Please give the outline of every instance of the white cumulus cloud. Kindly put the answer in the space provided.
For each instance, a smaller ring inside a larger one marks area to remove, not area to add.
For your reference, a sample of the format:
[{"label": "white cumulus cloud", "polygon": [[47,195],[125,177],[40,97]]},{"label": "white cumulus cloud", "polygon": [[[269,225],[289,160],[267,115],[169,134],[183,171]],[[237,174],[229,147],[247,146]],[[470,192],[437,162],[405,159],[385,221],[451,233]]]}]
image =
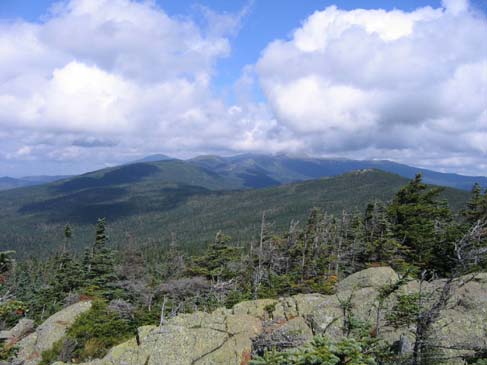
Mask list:
[{"label": "white cumulus cloud", "polygon": [[438,168],[450,168],[445,156],[468,162],[463,168],[453,167],[464,172],[487,172],[478,168],[486,158],[487,108],[487,28],[485,15],[470,8],[466,0],[444,0],[442,8],[425,7],[410,12],[360,9],[347,11],[331,6],[308,17],[289,40],[276,40],[265,49],[257,65],[257,71],[263,89],[273,112],[282,125],[293,132],[294,138],[304,141],[311,152],[326,154],[340,153],[352,157],[396,158],[403,161]]},{"label": "white cumulus cloud", "polygon": [[231,113],[231,108],[213,94],[211,81],[214,75],[216,62],[230,53],[230,36],[238,30],[239,24],[247,9],[237,14],[219,14],[203,8],[202,15],[208,18],[208,25],[199,25],[187,17],[170,17],[152,1],[141,2],[130,0],[71,0],[56,4],[41,21],[36,23],[19,20],[0,23],[0,129],[5,131],[0,137],[2,168],[14,170],[4,161],[28,159],[71,161],[76,165],[79,161],[92,159],[94,166],[101,166],[107,161],[123,161],[142,154],[158,151],[180,155],[217,150],[230,150],[245,140],[250,147],[257,130],[268,130],[272,122],[263,108],[256,105],[241,105],[239,114]]},{"label": "white cumulus cloud", "polygon": [[[170,16],[153,1],[117,0],[71,0],[58,3],[38,22],[16,20],[0,22],[0,174],[20,174],[59,173],[59,166],[66,166],[65,173],[76,172],[157,152],[184,157],[199,153],[264,152],[303,152],[315,155],[361,158],[387,158],[430,168],[487,174],[487,28],[485,14],[472,9],[467,0],[444,0],[440,8],[424,7],[410,12],[399,10],[343,10],[332,6],[309,15],[288,39],[278,39],[267,45],[254,65],[247,65],[234,86],[237,102],[232,106],[220,97],[214,81],[220,59],[231,56],[232,40],[240,29],[242,19],[250,13],[247,6],[238,14],[217,13],[204,7],[198,8],[206,21],[193,21],[190,17]],[[256,101],[257,87],[265,97]]]}]

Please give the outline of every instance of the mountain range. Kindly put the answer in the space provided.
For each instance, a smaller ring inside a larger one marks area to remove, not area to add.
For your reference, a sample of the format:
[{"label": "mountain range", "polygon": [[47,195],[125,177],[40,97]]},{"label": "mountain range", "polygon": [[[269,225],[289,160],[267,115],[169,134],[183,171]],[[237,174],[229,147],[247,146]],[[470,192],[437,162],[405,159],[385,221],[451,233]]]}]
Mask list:
[{"label": "mountain range", "polygon": [[[285,156],[276,157],[245,155],[228,158],[205,156],[185,161],[176,159],[148,162],[140,162],[109,168],[46,184],[0,192],[0,249],[16,249],[22,255],[48,252],[57,248],[63,240],[63,226],[69,223],[73,230],[73,244],[80,250],[92,241],[94,224],[99,217],[107,217],[112,244],[122,247],[127,244],[165,244],[175,237],[183,245],[193,250],[201,247],[221,229],[242,242],[247,242],[258,234],[262,212],[278,231],[286,230],[291,220],[305,221],[311,207],[319,207],[330,213],[339,214],[343,211],[363,211],[367,203],[377,199],[388,200],[408,181],[405,177],[375,169],[362,169],[335,176],[312,178],[326,172],[338,174],[346,169],[357,167],[349,161],[298,159]],[[454,209],[460,209],[469,197],[469,192],[447,187],[442,194]]]},{"label": "mountain range", "polygon": [[[330,158],[295,157],[283,154],[277,155],[242,154],[228,157],[208,155],[200,156],[186,160],[179,160],[191,165],[200,167],[226,178],[230,182],[227,188],[258,188],[276,186],[280,184],[334,176],[360,169],[376,169],[397,174],[407,178],[412,178],[418,173],[422,173],[425,183],[452,187],[464,190],[470,190],[475,182],[487,189],[487,176],[468,176],[452,173],[446,173],[415,167],[386,160],[357,160]],[[0,177],[0,190],[6,190],[21,187],[39,185],[68,178],[70,176],[31,176],[22,178]],[[176,160],[164,154],[155,154],[121,165],[124,166],[136,163],[146,163],[171,160]]]},{"label": "mountain range", "polygon": [[0,178],[0,191],[12,189],[22,187],[39,185],[49,183],[55,181],[64,179],[70,177],[67,175],[54,176],[50,176],[44,175],[46,176],[28,176],[20,178],[16,178],[5,176]]},{"label": "mountain range", "polygon": [[465,190],[470,190],[475,182],[487,188],[487,177],[481,176],[467,176],[451,173],[444,173],[426,169],[418,168],[386,160],[354,160],[333,158],[329,159],[305,157],[294,157],[286,155],[278,155],[274,156],[251,154],[245,154],[230,157],[208,156],[200,156],[187,161],[225,176],[230,176],[241,180],[244,187],[253,188],[272,186],[291,182],[335,176],[356,170],[367,169],[375,169],[396,174],[409,179],[413,178],[417,173],[421,173],[425,182],[429,184],[447,186]]}]

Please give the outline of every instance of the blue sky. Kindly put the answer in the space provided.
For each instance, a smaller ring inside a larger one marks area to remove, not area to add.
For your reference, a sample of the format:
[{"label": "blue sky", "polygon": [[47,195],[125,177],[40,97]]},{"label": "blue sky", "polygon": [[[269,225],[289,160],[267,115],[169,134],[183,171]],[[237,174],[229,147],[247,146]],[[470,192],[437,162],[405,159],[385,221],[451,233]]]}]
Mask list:
[{"label": "blue sky", "polygon": [[[61,3],[45,0],[0,0],[0,175],[72,174],[112,165],[153,153],[163,153],[183,158],[200,154],[285,153],[364,159],[387,159],[436,170],[487,175],[487,3],[483,0],[347,1],[297,0],[159,0],[154,4],[133,0],[66,0]],[[53,4],[58,4],[57,12],[46,16]]]}]

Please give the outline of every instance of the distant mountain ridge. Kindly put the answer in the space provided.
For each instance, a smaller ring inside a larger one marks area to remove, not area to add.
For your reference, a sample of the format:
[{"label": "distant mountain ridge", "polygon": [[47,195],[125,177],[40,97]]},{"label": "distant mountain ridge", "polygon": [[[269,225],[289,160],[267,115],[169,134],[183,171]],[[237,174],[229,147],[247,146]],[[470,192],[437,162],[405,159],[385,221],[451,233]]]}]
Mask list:
[{"label": "distant mountain ridge", "polygon": [[175,159],[171,157],[163,154],[151,154],[153,155],[149,155],[142,158],[128,163],[128,164],[135,163],[155,162],[160,161],[170,160]]},{"label": "distant mountain ridge", "polygon": [[356,170],[369,169],[375,169],[396,174],[409,179],[413,178],[418,173],[422,173],[424,181],[429,184],[452,187],[464,190],[470,190],[475,182],[487,189],[487,177],[481,176],[467,176],[451,173],[442,173],[431,170],[414,167],[386,160],[355,160],[330,158],[330,159],[306,157],[296,157],[285,155],[278,155],[274,156],[254,154],[245,154],[230,157],[210,156],[199,156],[187,161],[225,176],[241,179],[245,188],[256,188],[280,185],[285,183],[336,176]]},{"label": "distant mountain ridge", "polygon": [[0,191],[29,186],[32,186],[44,184],[64,179],[70,177],[67,175],[52,176],[46,175],[42,175],[40,176],[28,176],[20,178],[13,178],[8,176],[0,177]]},{"label": "distant mountain ridge", "polygon": [[[479,183],[483,188],[487,188],[487,176],[468,176],[452,173],[444,173],[422,168],[415,167],[387,160],[355,160],[340,158],[317,158],[305,156],[250,154],[242,154],[233,156],[203,155],[185,160],[178,159],[162,154],[153,154],[113,168],[136,164],[149,164],[164,161],[178,161],[189,166],[196,166],[211,174],[218,174],[224,182],[220,189],[250,189],[270,187],[288,183],[336,176],[356,170],[369,169],[375,169],[396,174],[409,179],[413,178],[418,173],[422,173],[424,182],[434,185],[446,186],[469,191],[475,183]],[[0,177],[0,190],[4,190],[28,186],[39,185],[67,178],[70,176],[35,176],[19,178]],[[98,171],[106,171],[103,169],[77,176],[96,175]]]}]

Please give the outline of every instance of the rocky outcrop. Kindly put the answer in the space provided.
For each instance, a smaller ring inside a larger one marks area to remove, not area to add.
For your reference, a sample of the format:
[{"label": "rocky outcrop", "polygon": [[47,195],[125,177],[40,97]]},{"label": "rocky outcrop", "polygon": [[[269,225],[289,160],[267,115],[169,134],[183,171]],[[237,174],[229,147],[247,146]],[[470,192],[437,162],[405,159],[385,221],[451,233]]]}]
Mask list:
[{"label": "rocky outcrop", "polygon": [[252,344],[252,339],[262,332],[262,321],[257,317],[245,314],[233,314],[231,310],[220,309],[210,313],[197,312],[192,314],[183,314],[167,321],[162,327],[148,326],[139,328],[137,339],[132,339],[112,349],[104,359],[92,361],[89,365],[131,365],[140,364],[145,365],[202,364],[241,364],[243,360],[250,359]]},{"label": "rocky outcrop", "polygon": [[0,331],[0,341],[4,341],[7,345],[11,345],[16,343],[29,334],[34,331],[34,321],[26,318],[22,318],[14,327],[9,330]]},{"label": "rocky outcrop", "polygon": [[347,277],[341,281],[337,285],[337,291],[353,290],[367,288],[374,288],[376,289],[395,282],[398,280],[398,275],[392,268],[388,267],[376,267],[363,270],[355,273]]},{"label": "rocky outcrop", "polygon": [[[217,364],[240,365],[248,364],[252,351],[259,353],[270,347],[285,349],[307,343],[316,335],[324,334],[336,339],[344,336],[345,307],[349,307],[356,318],[368,323],[373,331],[379,320],[381,337],[399,352],[407,354],[412,349],[414,325],[410,324],[397,328],[393,327],[384,314],[395,306],[400,295],[418,293],[419,285],[418,281],[410,281],[400,287],[379,303],[380,289],[398,281],[398,275],[390,268],[380,267],[365,270],[349,276],[337,285],[337,295],[302,294],[276,300],[259,300],[240,303],[229,309],[219,309],[211,313],[201,313],[183,314],[169,320],[161,327],[149,326],[139,328],[137,337],[115,347],[102,359],[92,361],[84,365],[188,365]],[[447,351],[447,355],[452,357],[449,364],[462,364],[456,356],[470,353],[465,348],[487,348],[487,272],[474,276],[465,277],[455,283],[455,289],[434,327],[436,344]],[[434,292],[443,286],[442,280],[423,285],[422,290],[434,296]]]},{"label": "rocky outcrop", "polygon": [[54,343],[63,338],[67,330],[81,313],[85,312],[91,308],[91,301],[81,301],[66,308],[56,313],[50,317],[43,323],[32,333],[18,342],[17,345],[19,350],[16,358],[13,363],[16,365],[37,365],[41,359],[42,352],[51,349]]}]

